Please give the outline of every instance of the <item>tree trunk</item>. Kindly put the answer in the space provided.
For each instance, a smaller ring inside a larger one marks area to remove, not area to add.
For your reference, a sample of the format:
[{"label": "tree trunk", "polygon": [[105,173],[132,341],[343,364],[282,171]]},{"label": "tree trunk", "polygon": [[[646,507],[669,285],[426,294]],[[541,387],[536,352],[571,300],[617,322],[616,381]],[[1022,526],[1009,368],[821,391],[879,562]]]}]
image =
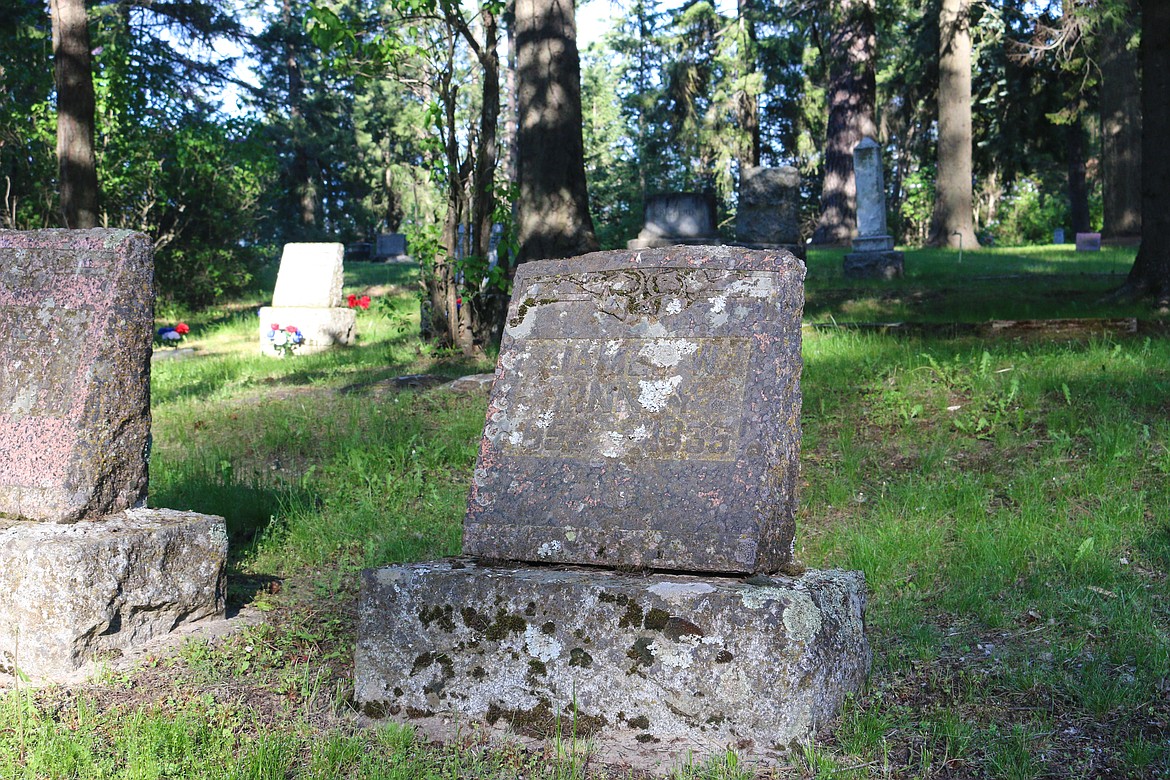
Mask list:
[{"label": "tree trunk", "polygon": [[282,0],[282,16],[285,53],[285,64],[288,86],[288,106],[291,129],[292,159],[289,172],[290,183],[296,198],[302,232],[308,237],[317,226],[320,201],[318,184],[313,175],[313,162],[306,146],[307,128],[304,113],[304,84],[300,67],[290,0]]},{"label": "tree trunk", "polygon": [[[500,111],[500,65],[497,42],[498,36],[498,21],[488,5],[484,5],[480,14],[485,44],[477,49],[477,56],[483,71],[481,110],[471,200],[471,254],[486,261],[489,252],[496,205],[495,178],[498,161],[497,129]],[[473,350],[478,351],[491,344],[498,344],[503,328],[509,297],[502,287],[490,283],[479,285],[479,289],[468,289],[467,311],[469,316]],[[505,251],[496,258],[510,277],[510,259]]]},{"label": "tree trunk", "polygon": [[517,170],[519,187],[518,218],[519,261],[570,257],[599,248],[589,212],[585,177],[580,88],[580,62],[577,48],[573,0],[516,0],[516,29],[519,126],[517,136]]},{"label": "tree trunk", "polygon": [[828,43],[830,63],[830,81],[827,98],[829,110],[825,149],[824,175],[821,200],[821,215],[812,239],[815,244],[847,245],[856,231],[856,189],[853,167],[853,148],[866,136],[877,137],[874,115],[876,86],[874,65],[876,42],[873,0],[834,0],[830,5],[831,21]]},{"label": "tree trunk", "polygon": [[973,214],[971,83],[971,42],[969,26],[970,0],[942,0],[940,19],[937,166],[936,197],[928,243],[933,246],[961,247],[969,249],[980,247],[974,233]]},{"label": "tree trunk", "polygon": [[1107,237],[1135,237],[1141,234],[1142,214],[1141,187],[1142,153],[1140,75],[1137,52],[1129,49],[1128,44],[1136,23],[1131,3],[1126,6],[1130,8],[1129,19],[1115,26],[1105,23],[1100,38],[1098,63],[1101,71],[1100,112],[1102,138],[1101,161],[1103,193],[1103,235]]},{"label": "tree trunk", "polygon": [[1070,221],[1073,234],[1087,232],[1091,230],[1088,191],[1086,180],[1085,144],[1084,131],[1079,116],[1065,126],[1066,138],[1068,195],[1070,206]]},{"label": "tree trunk", "polygon": [[60,204],[64,226],[68,228],[91,228],[98,224],[98,186],[94,145],[95,106],[90,47],[85,0],[52,0],[50,5],[57,100],[57,148]]},{"label": "tree trunk", "polygon": [[1142,120],[1142,242],[1126,284],[1128,293],[1153,296],[1162,306],[1170,306],[1170,157],[1163,149],[1165,139],[1170,131],[1170,4],[1162,0],[1144,0],[1141,4],[1141,35],[1140,54],[1142,74],[1141,100]]},{"label": "tree trunk", "polygon": [[757,34],[756,29],[755,9],[753,0],[738,0],[739,43],[738,54],[739,75],[745,85],[736,96],[735,107],[737,124],[743,137],[738,156],[740,176],[749,168],[760,166],[761,155],[761,136],[759,118],[759,95],[752,89],[751,77],[756,71]]}]

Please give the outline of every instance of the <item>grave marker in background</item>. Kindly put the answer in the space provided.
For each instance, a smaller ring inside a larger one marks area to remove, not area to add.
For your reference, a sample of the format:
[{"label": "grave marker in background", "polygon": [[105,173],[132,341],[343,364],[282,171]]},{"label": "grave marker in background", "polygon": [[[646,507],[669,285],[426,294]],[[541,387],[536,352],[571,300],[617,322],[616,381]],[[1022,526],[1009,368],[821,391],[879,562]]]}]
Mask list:
[{"label": "grave marker in background", "polygon": [[844,276],[851,278],[874,278],[891,279],[903,276],[904,260],[903,254],[894,250],[894,239],[887,231],[886,198],[879,145],[872,138],[866,137],[853,150],[856,191],[858,235],[852,242],[853,251],[844,257]]},{"label": "grave marker in background", "polygon": [[1099,252],[1101,249],[1101,233],[1077,233],[1075,237],[1075,246],[1077,252]]},{"label": "grave marker in background", "polygon": [[629,249],[655,248],[682,244],[699,245],[714,245],[720,243],[716,223],[714,196],[708,193],[665,193],[648,197],[644,206],[644,225],[637,238],[626,243]]},{"label": "grave marker in background", "polygon": [[776,168],[753,167],[742,170],[739,191],[739,200],[736,218],[736,239],[738,244],[759,249],[785,249],[804,260],[806,250],[800,235],[800,173],[795,167],[784,166]]},{"label": "grave marker in background", "polygon": [[259,339],[261,351],[270,355],[279,354],[268,334],[273,323],[282,327],[295,326],[304,337],[304,343],[296,348],[297,354],[308,354],[351,344],[354,338],[356,313],[342,304],[344,246],[339,243],[290,243],[284,247],[271,307],[262,307],[259,311]]}]

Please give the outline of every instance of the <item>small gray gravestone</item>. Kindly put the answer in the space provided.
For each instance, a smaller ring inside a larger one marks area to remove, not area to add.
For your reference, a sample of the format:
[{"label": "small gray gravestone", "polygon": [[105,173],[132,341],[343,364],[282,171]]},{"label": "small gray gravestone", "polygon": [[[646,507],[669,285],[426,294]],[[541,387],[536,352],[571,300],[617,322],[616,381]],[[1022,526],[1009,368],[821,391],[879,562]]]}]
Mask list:
[{"label": "small gray gravestone", "polygon": [[145,507],[150,426],[149,371],[153,328],[152,245],[148,236],[123,230],[0,232],[0,476],[0,673],[52,680],[66,676],[103,654],[126,651],[183,625],[223,615],[227,534],[222,518]]},{"label": "small gray gravestone", "polygon": [[1053,244],[1065,244],[1065,232],[1063,228],[1056,228],[1053,232]]},{"label": "small gray gravestone", "polygon": [[803,259],[805,248],[800,238],[799,219],[800,191],[800,175],[796,168],[789,166],[774,168],[753,167],[745,169],[741,174],[736,222],[736,240],[739,245],[762,249],[783,248]]},{"label": "small gray gravestone", "polygon": [[879,145],[872,138],[866,137],[853,150],[856,188],[858,236],[853,240],[853,251],[844,257],[844,275],[850,278],[876,278],[889,279],[903,276],[903,254],[894,250],[894,241],[887,228],[886,201]]},{"label": "small gray gravestone", "polygon": [[775,571],[791,559],[799,426],[800,326],[803,266],[789,254],[679,247],[644,251],[635,258],[625,251],[519,266],[514,285],[513,309],[508,320],[464,532],[464,552],[485,557],[709,571]]},{"label": "small gray gravestone", "polygon": [[398,258],[407,254],[407,244],[405,235],[398,233],[379,234],[376,243],[376,257],[380,259]]},{"label": "small gray gravestone", "polygon": [[1077,233],[1075,237],[1076,252],[1099,252],[1101,249],[1101,233]]},{"label": "small gray gravestone", "polygon": [[[725,756],[731,745],[748,760],[775,761],[836,716],[846,696],[861,689],[871,660],[864,632],[865,586],[861,572],[808,571],[796,576],[741,576],[791,565],[800,411],[799,385],[803,264],[790,254],[730,248],[672,247],[528,263],[519,267],[463,531],[465,558],[368,570],[362,574],[354,696],[366,714],[405,720],[430,737],[456,738],[468,724],[507,736],[509,727],[551,738],[559,722],[596,746],[598,760],[661,771],[691,757]],[[601,564],[591,568],[553,565],[549,562]]]},{"label": "small gray gravestone", "polygon": [[295,243],[285,245],[273,295],[273,306],[259,309],[259,343],[263,354],[283,355],[274,336],[293,326],[304,341],[293,349],[294,353],[307,354],[351,344],[354,338],[356,315],[354,311],[342,306],[343,268],[344,246],[339,243]]},{"label": "small gray gravestone", "polygon": [[711,245],[720,243],[715,221],[715,204],[713,195],[697,193],[666,193],[649,197],[645,203],[644,225],[637,238],[626,243],[629,249],[655,248],[680,244]]}]

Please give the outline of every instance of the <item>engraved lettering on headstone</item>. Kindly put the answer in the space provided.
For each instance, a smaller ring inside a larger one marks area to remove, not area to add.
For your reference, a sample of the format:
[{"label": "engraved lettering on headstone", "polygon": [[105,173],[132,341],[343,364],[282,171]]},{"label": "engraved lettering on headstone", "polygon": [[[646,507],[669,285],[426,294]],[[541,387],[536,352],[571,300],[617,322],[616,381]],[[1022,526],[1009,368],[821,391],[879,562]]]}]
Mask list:
[{"label": "engraved lettering on headstone", "polygon": [[528,339],[522,358],[521,374],[530,365],[541,381],[521,384],[513,396],[510,419],[493,432],[504,453],[515,456],[560,457],[569,459],[628,458],[655,460],[688,459],[718,461],[732,460],[738,440],[748,365],[749,338],[706,338],[614,339]]}]

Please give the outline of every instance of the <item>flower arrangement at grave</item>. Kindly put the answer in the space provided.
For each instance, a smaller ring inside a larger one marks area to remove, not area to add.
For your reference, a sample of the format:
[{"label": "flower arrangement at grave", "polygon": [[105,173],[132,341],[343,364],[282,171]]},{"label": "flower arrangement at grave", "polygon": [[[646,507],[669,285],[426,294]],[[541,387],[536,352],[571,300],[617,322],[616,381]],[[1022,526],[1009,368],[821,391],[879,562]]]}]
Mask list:
[{"label": "flower arrangement at grave", "polygon": [[189,326],[183,322],[178,322],[177,324],[164,326],[159,328],[156,333],[156,342],[166,347],[176,348],[190,330]]},{"label": "flower arrangement at grave", "polygon": [[304,343],[305,338],[302,332],[294,325],[287,325],[282,328],[278,323],[271,323],[267,336],[277,354],[284,357],[294,354],[297,347]]},{"label": "flower arrangement at grave", "polygon": [[371,298],[367,295],[358,296],[352,293],[347,296],[347,302],[348,308],[352,309],[359,308],[363,310],[369,310],[371,303]]}]

